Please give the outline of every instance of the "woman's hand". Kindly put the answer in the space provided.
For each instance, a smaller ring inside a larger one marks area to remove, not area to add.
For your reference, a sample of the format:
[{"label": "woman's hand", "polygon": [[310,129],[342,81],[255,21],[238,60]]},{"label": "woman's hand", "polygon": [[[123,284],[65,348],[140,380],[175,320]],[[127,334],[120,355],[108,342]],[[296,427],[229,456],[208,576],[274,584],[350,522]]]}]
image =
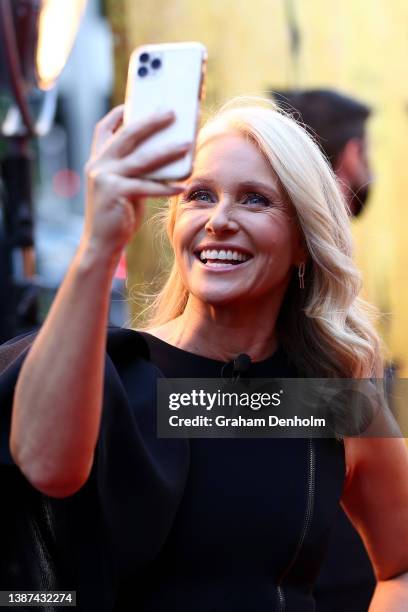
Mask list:
[{"label": "woman's hand", "polygon": [[191,143],[186,143],[162,150],[153,155],[147,155],[139,151],[140,144],[157,132],[169,126],[175,120],[174,113],[155,115],[144,121],[123,126],[123,106],[115,108],[98,123],[95,130],[91,156],[86,166],[87,192],[83,244],[115,260],[142,223],[144,208],[144,198],[149,197],[171,196],[182,192],[183,188],[166,182],[166,184],[143,178],[146,174],[183,157],[191,147]]}]

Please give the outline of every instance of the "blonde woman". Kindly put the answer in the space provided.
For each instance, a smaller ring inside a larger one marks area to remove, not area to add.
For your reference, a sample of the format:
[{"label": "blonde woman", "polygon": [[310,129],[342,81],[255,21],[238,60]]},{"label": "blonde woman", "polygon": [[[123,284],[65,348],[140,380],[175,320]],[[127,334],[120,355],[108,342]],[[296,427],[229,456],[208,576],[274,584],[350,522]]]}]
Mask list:
[{"label": "blonde woman", "polygon": [[[143,178],[148,172],[186,154],[189,142],[143,159],[137,145],[175,120],[171,115],[156,116],[144,124],[122,127],[122,108],[115,109],[97,126],[91,159],[87,166],[88,193],[82,242],[44,325],[34,340],[24,338],[2,349],[6,366],[1,387],[4,415],[14,396],[10,438],[9,472],[25,508],[19,521],[28,534],[28,562],[14,554],[14,583],[5,588],[75,589],[81,610],[206,611],[308,612],[314,610],[312,591],[338,499],[365,541],[378,581],[370,612],[408,611],[408,452],[402,439],[220,439],[164,440],[156,437],[154,389],[157,377],[219,377],[226,364],[243,352],[251,357],[249,377],[382,377],[380,342],[359,297],[360,277],[352,262],[349,221],[334,176],[314,143],[298,125],[266,103],[238,101],[222,109],[200,132],[194,174],[182,185],[162,185]],[[167,227],[175,261],[167,283],[153,305],[150,323],[143,332],[106,329],[111,280],[122,250],[142,223],[144,197],[171,196]],[[40,565],[40,577],[32,569],[33,560]]]}]

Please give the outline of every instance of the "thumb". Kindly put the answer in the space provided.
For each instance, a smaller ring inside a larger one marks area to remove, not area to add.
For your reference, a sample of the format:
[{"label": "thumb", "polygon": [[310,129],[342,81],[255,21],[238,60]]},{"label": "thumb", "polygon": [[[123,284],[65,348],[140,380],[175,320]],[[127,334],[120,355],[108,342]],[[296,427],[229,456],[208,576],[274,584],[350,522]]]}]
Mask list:
[{"label": "thumb", "polygon": [[92,148],[92,154],[98,153],[103,148],[105,144],[113,135],[122,124],[123,123],[124,105],[120,105],[114,108],[97,123],[94,133]]}]

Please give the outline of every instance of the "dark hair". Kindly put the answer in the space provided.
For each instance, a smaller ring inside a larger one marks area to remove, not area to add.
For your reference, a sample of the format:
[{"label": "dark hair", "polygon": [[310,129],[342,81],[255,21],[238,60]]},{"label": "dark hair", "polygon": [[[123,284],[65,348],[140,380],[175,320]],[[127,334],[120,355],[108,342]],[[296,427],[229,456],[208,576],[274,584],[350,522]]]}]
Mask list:
[{"label": "dark hair", "polygon": [[281,109],[292,114],[297,121],[304,126],[319,144],[332,165],[336,165],[339,155],[348,141],[353,138],[363,138],[365,131],[365,123],[371,113],[371,109],[366,105],[350,97],[328,89],[315,89],[311,90],[290,90],[270,91],[271,96]]}]

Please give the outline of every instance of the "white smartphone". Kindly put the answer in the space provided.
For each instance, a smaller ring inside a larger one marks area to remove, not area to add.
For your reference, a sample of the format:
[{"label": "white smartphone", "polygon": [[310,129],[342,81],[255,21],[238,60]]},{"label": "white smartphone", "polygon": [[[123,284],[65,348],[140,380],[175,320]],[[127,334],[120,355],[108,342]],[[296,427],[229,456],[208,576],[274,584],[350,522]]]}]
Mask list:
[{"label": "white smartphone", "polygon": [[198,130],[200,102],[204,95],[204,91],[207,55],[206,48],[199,42],[185,42],[181,43],[151,44],[141,46],[133,51],[130,59],[125,104],[124,123],[139,121],[157,112],[174,111],[176,118],[173,124],[153,136],[140,146],[140,150],[147,153],[159,151],[168,146],[189,142],[193,143],[192,149],[182,158],[146,175],[146,178],[162,181],[186,179],[191,173],[193,168],[195,139]]}]

